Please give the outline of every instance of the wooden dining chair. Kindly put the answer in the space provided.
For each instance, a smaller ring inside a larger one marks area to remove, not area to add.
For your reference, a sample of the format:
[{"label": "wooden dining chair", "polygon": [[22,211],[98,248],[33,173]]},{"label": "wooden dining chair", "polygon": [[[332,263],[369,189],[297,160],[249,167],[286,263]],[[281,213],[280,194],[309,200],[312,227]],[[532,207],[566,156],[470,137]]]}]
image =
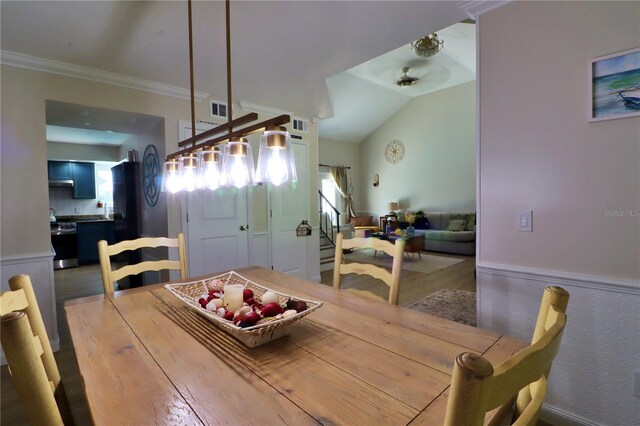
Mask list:
[{"label": "wooden dining chair", "polygon": [[[180,271],[180,278],[184,279],[188,278],[187,260],[185,239],[183,233],[179,233],[177,238],[172,238],[160,237],[154,238],[146,237],[133,240],[126,240],[109,246],[106,240],[97,241],[104,291],[106,295],[114,292],[114,282],[130,275],[136,275],[147,271],[176,270]],[[158,247],[178,248],[178,260],[168,260],[146,261],[131,265],[127,265],[115,270],[112,270],[110,257],[128,250],[135,250],[145,248],[156,248]]]},{"label": "wooden dining chair", "polygon": [[34,425],[67,425],[74,424],[70,408],[42,317],[37,302],[29,275],[18,275],[9,278],[9,286],[11,290],[0,294],[0,338],[11,376],[20,400],[30,423]]},{"label": "wooden dining chair", "polygon": [[[376,238],[360,238],[344,239],[343,233],[338,233],[337,236],[334,266],[333,281],[333,287],[337,289],[341,289],[341,275],[352,273],[368,275],[381,280],[390,287],[389,291],[388,302],[397,306],[398,302],[401,270],[405,245],[405,241],[400,239],[396,240],[395,244],[387,240],[383,240]],[[391,272],[381,267],[371,264],[357,263],[353,262],[346,264],[343,263],[343,250],[354,248],[371,248],[377,251],[382,251],[393,257],[392,271]],[[349,291],[379,300],[385,300],[369,291],[353,289],[346,289]]]},{"label": "wooden dining chair", "polygon": [[494,368],[490,362],[482,356],[468,352],[456,356],[444,425],[483,425],[486,412],[500,407],[490,424],[536,425],[539,412],[547,390],[547,382],[552,363],[558,351],[566,322],[566,310],[570,294],[560,287],[547,287],[544,292],[531,344]]}]

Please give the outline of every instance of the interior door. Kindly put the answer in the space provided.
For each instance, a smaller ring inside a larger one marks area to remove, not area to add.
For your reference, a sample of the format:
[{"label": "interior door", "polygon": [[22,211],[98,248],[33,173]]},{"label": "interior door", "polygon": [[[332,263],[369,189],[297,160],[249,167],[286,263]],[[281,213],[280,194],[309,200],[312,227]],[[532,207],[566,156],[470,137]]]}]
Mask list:
[{"label": "interior door", "polygon": [[296,237],[296,229],[301,221],[310,219],[309,194],[309,185],[308,156],[308,146],[302,142],[292,141],[297,171],[298,182],[294,185],[290,183],[270,187],[271,223],[271,250],[273,269],[279,271],[308,279],[308,249],[307,244],[309,238],[318,238],[315,236]]},{"label": "interior door", "polygon": [[[228,188],[221,188],[215,191],[198,190],[186,194],[183,210],[183,221],[186,231],[189,268],[189,276],[196,276],[244,267],[248,266],[248,244],[247,193],[246,189]],[[191,124],[186,122],[180,122],[181,141],[191,136]],[[202,123],[196,123],[196,131],[198,134],[214,126]]]},{"label": "interior door", "polygon": [[186,198],[187,210],[187,233],[189,268],[189,276],[196,276],[244,267],[248,266],[248,233],[247,210],[247,194],[246,189],[228,188],[221,188],[215,191],[199,190],[188,193]]}]

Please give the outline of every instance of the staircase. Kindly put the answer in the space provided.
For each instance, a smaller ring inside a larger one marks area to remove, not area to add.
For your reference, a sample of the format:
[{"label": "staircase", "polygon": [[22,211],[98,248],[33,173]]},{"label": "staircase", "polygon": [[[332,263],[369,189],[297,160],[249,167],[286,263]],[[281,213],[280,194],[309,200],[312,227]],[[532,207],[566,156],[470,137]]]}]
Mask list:
[{"label": "staircase", "polygon": [[320,199],[320,220],[319,218],[320,230],[319,235],[320,239],[319,243],[320,247],[320,272],[333,269],[335,250],[335,240],[336,236],[340,231],[339,221],[340,213],[323,194],[321,191],[318,190]]}]

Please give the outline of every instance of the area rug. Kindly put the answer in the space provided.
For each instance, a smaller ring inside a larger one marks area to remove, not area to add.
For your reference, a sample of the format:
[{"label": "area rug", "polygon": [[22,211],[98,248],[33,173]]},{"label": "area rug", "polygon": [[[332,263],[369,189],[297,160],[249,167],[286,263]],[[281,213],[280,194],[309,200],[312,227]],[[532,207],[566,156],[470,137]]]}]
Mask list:
[{"label": "area rug", "polygon": [[414,302],[405,307],[429,314],[468,325],[476,327],[476,293],[462,290],[447,288],[425,297]]},{"label": "area rug", "polygon": [[[421,260],[417,254],[408,253],[404,255],[402,270],[407,270],[424,273],[431,273],[448,267],[454,265],[463,261],[463,259],[459,259],[441,256],[437,256],[421,253]],[[380,251],[374,256],[374,249],[363,249],[344,254],[346,260],[362,263],[368,263],[389,268],[392,267],[393,258]]]}]

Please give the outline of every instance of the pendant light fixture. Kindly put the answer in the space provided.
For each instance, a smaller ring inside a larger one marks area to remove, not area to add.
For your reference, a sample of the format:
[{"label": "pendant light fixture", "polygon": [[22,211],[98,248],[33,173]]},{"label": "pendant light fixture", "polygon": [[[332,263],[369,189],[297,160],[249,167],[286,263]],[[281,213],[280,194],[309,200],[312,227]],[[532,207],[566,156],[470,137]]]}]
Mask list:
[{"label": "pendant light fixture", "polygon": [[[287,181],[297,182],[296,167],[289,134],[282,125],[290,122],[290,115],[283,115],[235,130],[234,127],[248,124],[258,119],[257,113],[250,113],[234,120],[232,116],[231,51],[230,10],[230,0],[226,1],[227,104],[228,122],[197,135],[195,131],[195,110],[191,0],[188,0],[189,30],[189,45],[192,136],[178,143],[181,150],[167,156],[163,169],[162,191],[174,193],[184,190],[191,191],[198,189],[215,190],[222,186],[232,186],[238,188],[255,185],[256,181],[280,185]],[[255,171],[251,146],[245,136],[264,130],[261,138],[257,174]]]}]

